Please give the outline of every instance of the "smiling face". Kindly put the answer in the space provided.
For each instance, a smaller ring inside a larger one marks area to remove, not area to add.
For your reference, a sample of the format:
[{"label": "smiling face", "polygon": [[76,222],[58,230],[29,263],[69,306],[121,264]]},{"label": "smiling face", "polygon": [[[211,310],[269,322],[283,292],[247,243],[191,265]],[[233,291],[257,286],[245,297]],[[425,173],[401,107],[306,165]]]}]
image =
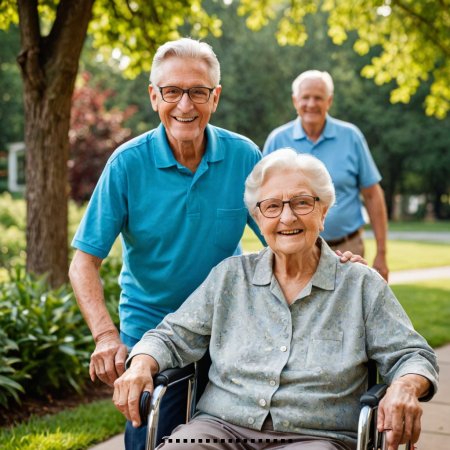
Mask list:
[{"label": "smiling face", "polygon": [[326,115],[332,104],[333,96],[328,96],[327,93],[326,85],[321,79],[317,78],[318,79],[306,79],[300,85],[298,94],[292,96],[295,109],[302,120],[302,125],[312,126],[319,128],[325,126]]},{"label": "smiling face", "polygon": [[[288,204],[285,204],[281,215],[275,218],[265,218],[257,208],[257,220],[262,233],[267,243],[276,255],[281,255],[307,254],[313,249],[319,233],[324,229],[324,220],[328,208],[323,206],[320,201],[316,201],[314,210],[310,214],[304,215],[295,215]],[[303,176],[297,172],[284,172],[268,175],[261,188],[258,201],[270,198],[276,198],[285,201],[302,194],[316,196],[305,181]]]},{"label": "smiling face", "polygon": [[[178,103],[168,103],[162,100],[159,90],[157,86],[149,86],[149,92],[153,109],[158,112],[161,120],[165,127],[169,144],[172,149],[178,149],[183,145],[194,145],[196,149],[201,147],[205,138],[205,129],[210,119],[211,114],[216,111],[221,89],[219,85],[212,93],[208,102],[204,104],[197,104],[192,102],[186,92]],[[175,86],[185,89],[200,86],[213,88],[208,64],[203,59],[183,59],[172,57],[164,60],[160,67],[162,76],[158,86]]]}]

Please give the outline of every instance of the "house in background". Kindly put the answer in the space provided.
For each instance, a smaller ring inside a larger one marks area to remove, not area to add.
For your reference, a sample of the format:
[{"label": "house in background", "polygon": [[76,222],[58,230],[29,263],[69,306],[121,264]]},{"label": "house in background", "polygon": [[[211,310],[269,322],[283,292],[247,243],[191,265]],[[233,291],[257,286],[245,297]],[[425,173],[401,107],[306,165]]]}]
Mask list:
[{"label": "house in background", "polygon": [[11,143],[6,145],[6,150],[0,150],[0,192],[7,190],[11,193],[23,193],[25,189],[25,142],[18,142],[16,143]]}]

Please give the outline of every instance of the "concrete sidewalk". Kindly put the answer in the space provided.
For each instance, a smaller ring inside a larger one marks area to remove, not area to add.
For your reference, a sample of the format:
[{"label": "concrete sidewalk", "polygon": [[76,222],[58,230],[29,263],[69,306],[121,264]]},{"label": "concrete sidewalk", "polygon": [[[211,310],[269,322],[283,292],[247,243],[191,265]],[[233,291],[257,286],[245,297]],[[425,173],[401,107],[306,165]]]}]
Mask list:
[{"label": "concrete sidewalk", "polygon": [[[424,232],[404,231],[388,231],[388,240],[395,240],[418,241],[426,241],[438,243],[450,243],[450,232]],[[364,230],[364,238],[374,239],[374,235],[373,231],[369,230]]]},{"label": "concrete sidewalk", "polygon": [[440,368],[440,379],[438,392],[432,400],[428,403],[421,403],[424,413],[422,417],[422,431],[420,439],[417,445],[417,450],[448,450],[450,447],[450,344],[436,350],[437,355]]},{"label": "concrete sidewalk", "polygon": [[[416,446],[417,450],[448,450],[450,447],[450,352],[450,344],[436,350],[440,367],[440,378],[439,391],[430,403],[421,403],[424,413],[422,417],[422,431],[420,439]],[[125,450],[123,433],[107,441],[92,448],[92,450]]]},{"label": "concrete sidewalk", "polygon": [[419,269],[389,272],[389,285],[398,284],[405,284],[414,283],[427,280],[438,279],[450,279],[450,266],[444,266],[440,267],[436,267]]}]

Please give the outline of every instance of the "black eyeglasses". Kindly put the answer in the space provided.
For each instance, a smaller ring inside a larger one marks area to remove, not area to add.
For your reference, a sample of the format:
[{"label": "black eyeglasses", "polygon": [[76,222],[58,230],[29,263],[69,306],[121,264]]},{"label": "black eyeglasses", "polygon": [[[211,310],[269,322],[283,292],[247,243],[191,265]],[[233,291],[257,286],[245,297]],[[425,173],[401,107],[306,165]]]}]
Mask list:
[{"label": "black eyeglasses", "polygon": [[166,86],[160,87],[158,86],[163,100],[168,103],[176,103],[181,100],[183,95],[187,93],[191,101],[198,104],[203,104],[208,102],[211,94],[215,88],[211,88],[202,86],[193,87],[188,89],[183,89],[179,87],[175,86]]},{"label": "black eyeglasses", "polygon": [[279,216],[282,212],[285,204],[288,204],[295,215],[306,215],[312,212],[315,207],[315,202],[321,200],[317,197],[306,195],[299,195],[301,196],[296,196],[287,201],[283,201],[275,198],[270,198],[257,203],[256,205],[264,216],[268,218],[274,218]]}]

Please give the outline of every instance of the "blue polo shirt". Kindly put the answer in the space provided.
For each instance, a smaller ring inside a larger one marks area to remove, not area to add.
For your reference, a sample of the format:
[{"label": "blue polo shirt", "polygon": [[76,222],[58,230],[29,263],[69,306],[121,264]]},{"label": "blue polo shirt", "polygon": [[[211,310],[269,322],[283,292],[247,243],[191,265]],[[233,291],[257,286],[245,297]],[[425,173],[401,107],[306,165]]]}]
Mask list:
[{"label": "blue polo shirt", "polygon": [[299,153],[305,153],[313,155],[324,163],[332,178],[336,192],[336,205],[329,210],[325,220],[325,230],[319,234],[326,240],[342,238],[360,228],[364,223],[360,193],[360,189],[372,186],[381,180],[380,174],[374,162],[364,137],[360,130],[352,124],[335,119],[327,115],[325,127],[319,139],[314,143],[308,138],[302,126],[300,117],[272,131],[264,145],[263,156],[283,147],[291,147]]},{"label": "blue polo shirt", "polygon": [[75,248],[101,258],[107,256],[116,238],[120,233],[123,249],[123,267],[119,281],[122,291],[120,302],[121,331],[138,340],[148,330],[156,327],[167,314],[176,310],[205,279],[213,267],[234,253],[247,222],[260,237],[258,228],[248,213],[243,200],[245,180],[261,157],[258,147],[247,138],[210,125],[206,127],[207,145],[205,154],[195,174],[176,161],[168,144],[163,124],[156,129],[148,132],[119,147],[110,158],[100,178],[72,244]]}]

